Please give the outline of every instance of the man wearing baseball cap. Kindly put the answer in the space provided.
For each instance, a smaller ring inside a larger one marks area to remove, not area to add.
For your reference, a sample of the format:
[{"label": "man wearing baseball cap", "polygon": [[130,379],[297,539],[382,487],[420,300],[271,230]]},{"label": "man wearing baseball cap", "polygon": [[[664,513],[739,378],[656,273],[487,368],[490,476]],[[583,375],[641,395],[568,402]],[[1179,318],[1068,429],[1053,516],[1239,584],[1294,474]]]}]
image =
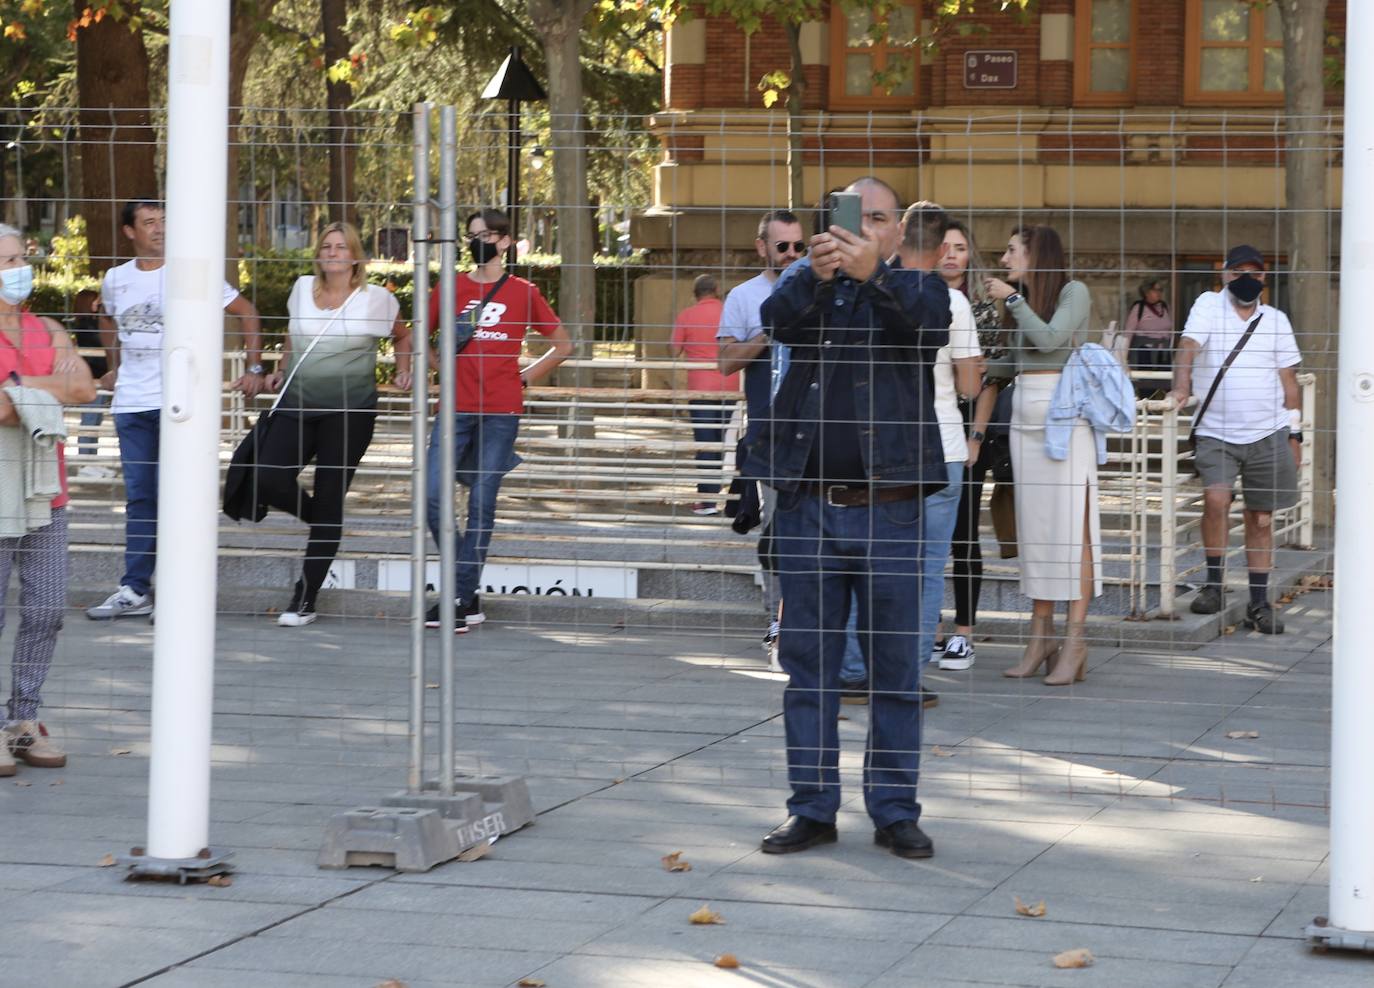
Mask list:
[{"label": "man wearing baseball cap", "polygon": [[1240,245],[1229,250],[1221,276],[1223,290],[1201,294],[1190,311],[1177,355],[1172,396],[1180,406],[1194,393],[1199,397],[1194,426],[1196,464],[1205,488],[1202,534],[1207,566],[1207,581],[1190,605],[1193,613],[1214,614],[1222,610],[1223,562],[1228,539],[1228,522],[1235,480],[1240,476],[1244,501],[1244,529],[1250,592],[1244,624],[1262,634],[1282,634],[1284,627],[1268,598],[1273,545],[1272,513],[1297,502],[1297,467],[1301,459],[1300,396],[1296,370],[1301,358],[1290,322],[1283,312],[1260,301],[1266,276],[1264,256],[1254,246]]}]

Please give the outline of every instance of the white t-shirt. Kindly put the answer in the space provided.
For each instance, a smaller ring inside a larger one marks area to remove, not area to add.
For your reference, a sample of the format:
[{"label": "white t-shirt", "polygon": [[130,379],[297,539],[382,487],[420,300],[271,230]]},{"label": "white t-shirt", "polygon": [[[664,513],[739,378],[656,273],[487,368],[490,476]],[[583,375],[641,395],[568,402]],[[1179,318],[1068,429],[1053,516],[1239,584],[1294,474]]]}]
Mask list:
[{"label": "white t-shirt", "polygon": [[[760,316],[761,305],[771,294],[778,281],[765,271],[733,288],[725,297],[717,332],[717,340],[751,341],[765,331]],[[775,343],[768,348],[769,359],[767,364],[752,362],[744,371],[744,387],[747,405],[758,414],[762,412],[754,407],[760,404],[766,405],[776,393],[790,361],[790,348]]]},{"label": "white t-shirt", "polygon": [[[116,414],[160,409],[162,404],[162,354],[164,347],[163,303],[166,266],[162,265],[153,270],[143,270],[132,260],[108,270],[102,280],[101,300],[103,311],[116,322],[120,351],[120,363],[117,371],[112,410]],[[227,307],[240,294],[226,283],[223,290],[223,304]]]},{"label": "white t-shirt", "polygon": [[[376,401],[376,351],[378,338],[391,335],[400,305],[392,293],[382,286],[365,285],[337,310],[320,309],[314,301],[314,275],[298,278],[288,298],[291,362],[288,373],[294,370],[282,407],[338,410],[371,407]],[[317,335],[320,339],[310,348]],[[309,358],[302,360],[308,349]]]},{"label": "white t-shirt", "polygon": [[[1290,425],[1278,369],[1299,365],[1301,358],[1290,322],[1283,312],[1267,305],[1259,305],[1255,314],[1263,316],[1250,338],[1228,370],[1198,426],[1196,433],[1236,444],[1253,443]],[[1239,317],[1225,289],[1201,294],[1190,311],[1183,336],[1198,343],[1201,348],[1195,362],[1193,390],[1199,401],[1206,396],[1218,371],[1251,321]]]},{"label": "white t-shirt", "polygon": [[934,391],[934,406],[939,423],[946,462],[963,462],[967,460],[968,450],[963,419],[958,407],[953,360],[980,356],[982,352],[970,303],[961,291],[950,289],[950,306],[952,319],[949,331],[949,342],[938,350],[933,368]]}]

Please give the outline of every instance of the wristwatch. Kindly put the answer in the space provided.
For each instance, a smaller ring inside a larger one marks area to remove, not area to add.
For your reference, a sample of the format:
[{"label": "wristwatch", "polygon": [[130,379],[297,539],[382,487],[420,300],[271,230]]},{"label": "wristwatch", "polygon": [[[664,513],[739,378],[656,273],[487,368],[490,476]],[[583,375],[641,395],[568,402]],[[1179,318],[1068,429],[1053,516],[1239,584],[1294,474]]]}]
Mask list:
[{"label": "wristwatch", "polygon": [[1005,299],[1005,304],[1009,306],[1022,300],[1024,296],[1019,292],[1014,292]]},{"label": "wristwatch", "polygon": [[263,364],[259,363],[255,363],[246,367],[247,373],[258,375],[263,374],[265,369]]},{"label": "wristwatch", "polygon": [[969,440],[972,441],[981,442],[985,440],[986,436],[983,432],[975,430],[969,433]]}]

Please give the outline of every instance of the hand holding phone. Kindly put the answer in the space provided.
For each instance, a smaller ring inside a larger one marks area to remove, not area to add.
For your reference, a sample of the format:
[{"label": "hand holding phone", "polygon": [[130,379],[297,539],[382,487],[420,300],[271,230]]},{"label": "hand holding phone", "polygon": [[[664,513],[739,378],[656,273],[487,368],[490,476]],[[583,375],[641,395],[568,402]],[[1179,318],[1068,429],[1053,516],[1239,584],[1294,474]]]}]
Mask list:
[{"label": "hand holding phone", "polygon": [[862,197],[859,193],[847,192],[837,192],[830,195],[828,202],[828,226],[838,226],[858,236],[862,234]]}]

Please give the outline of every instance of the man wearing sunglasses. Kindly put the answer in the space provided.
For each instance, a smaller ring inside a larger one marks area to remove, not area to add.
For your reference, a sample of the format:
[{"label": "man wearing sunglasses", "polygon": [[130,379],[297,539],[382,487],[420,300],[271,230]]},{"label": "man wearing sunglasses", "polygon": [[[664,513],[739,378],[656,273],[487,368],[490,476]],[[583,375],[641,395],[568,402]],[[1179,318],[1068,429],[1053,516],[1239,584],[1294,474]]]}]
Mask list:
[{"label": "man wearing sunglasses", "polygon": [[[717,334],[720,372],[728,376],[743,371],[747,423],[742,445],[745,449],[759,438],[766,422],[773,392],[787,365],[787,347],[771,347],[760,316],[761,306],[771,293],[782,271],[806,253],[807,246],[800,221],[790,210],[778,209],[764,214],[759,224],[754,246],[765,267],[758,275],[732,289],[725,299]],[[771,657],[778,634],[778,611],[780,599],[775,575],[764,571],[764,605],[769,623],[763,642],[764,649]],[[773,494],[767,484],[761,486],[763,507],[762,520],[765,530],[772,514]]]}]

